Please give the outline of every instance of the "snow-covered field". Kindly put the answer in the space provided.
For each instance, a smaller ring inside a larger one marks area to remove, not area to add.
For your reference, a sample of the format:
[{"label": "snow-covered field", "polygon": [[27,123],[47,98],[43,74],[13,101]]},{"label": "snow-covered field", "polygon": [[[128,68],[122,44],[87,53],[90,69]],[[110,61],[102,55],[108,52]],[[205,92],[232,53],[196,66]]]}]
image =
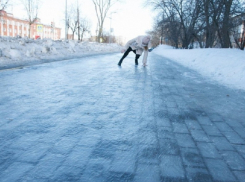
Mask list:
[{"label": "snow-covered field", "polygon": [[[61,60],[80,57],[92,54],[115,52],[120,52],[122,46],[115,44],[106,44],[87,42],[67,41],[63,40],[55,41],[49,39],[39,40],[34,40],[26,38],[22,38],[0,37],[0,68],[2,69],[12,67],[16,67],[24,65],[28,65],[38,63],[48,62],[56,60]],[[151,52],[166,57],[198,72],[202,75],[232,88],[245,90],[245,52],[237,49],[219,49],[215,48],[209,49],[193,49],[189,50],[183,49],[173,49],[172,47],[164,45],[160,45]]]},{"label": "snow-covered field", "polygon": [[202,49],[188,49],[190,50],[182,49],[173,49],[172,47],[164,45],[160,45],[155,49],[151,52],[157,53],[155,54],[161,55],[179,63],[184,66],[192,69],[198,72],[202,75],[218,82],[223,85],[225,85],[231,88],[240,89],[245,90],[245,52],[238,49],[220,49],[216,48]]},{"label": "snow-covered field", "polygon": [[50,39],[43,39],[35,40],[26,38],[8,37],[0,37],[0,68],[8,67],[10,65],[12,67],[29,64],[35,63],[50,62],[48,61],[67,59],[81,57],[85,55],[94,54],[104,52],[102,53],[113,52],[118,52],[121,50],[121,46],[114,44],[103,44],[92,42],[94,43],[88,42],[82,42],[78,43],[78,41],[67,40],[60,40],[54,41]]}]

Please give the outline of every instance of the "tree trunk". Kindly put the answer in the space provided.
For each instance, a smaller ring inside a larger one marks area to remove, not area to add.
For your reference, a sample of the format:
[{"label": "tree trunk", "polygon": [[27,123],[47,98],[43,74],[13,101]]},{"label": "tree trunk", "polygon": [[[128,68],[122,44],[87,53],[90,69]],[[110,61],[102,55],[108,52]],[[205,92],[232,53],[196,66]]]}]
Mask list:
[{"label": "tree trunk", "polygon": [[223,39],[222,40],[222,44],[223,42],[222,48],[229,48],[230,46],[230,39],[229,35],[230,29],[229,23],[230,11],[232,3],[232,0],[225,0],[224,6],[225,4],[225,9],[223,23],[221,31],[221,34]]},{"label": "tree trunk", "polygon": [[204,3],[205,9],[204,7],[205,14],[206,28],[205,33],[206,31],[206,39],[205,48],[209,48],[211,47],[210,42],[211,44],[210,40],[211,36],[211,32],[209,31],[211,31],[209,19],[210,17],[209,10],[210,0],[206,0]]},{"label": "tree trunk", "polygon": [[81,35],[81,42],[83,40],[84,32],[85,32],[83,28]]},{"label": "tree trunk", "polygon": [[98,40],[99,44],[103,33],[103,21],[101,21],[101,24],[99,28]]},{"label": "tree trunk", "polygon": [[74,40],[76,28],[72,31],[72,40]]},{"label": "tree trunk", "polygon": [[32,38],[30,37],[31,33],[31,24],[29,24],[28,35],[29,38]]}]

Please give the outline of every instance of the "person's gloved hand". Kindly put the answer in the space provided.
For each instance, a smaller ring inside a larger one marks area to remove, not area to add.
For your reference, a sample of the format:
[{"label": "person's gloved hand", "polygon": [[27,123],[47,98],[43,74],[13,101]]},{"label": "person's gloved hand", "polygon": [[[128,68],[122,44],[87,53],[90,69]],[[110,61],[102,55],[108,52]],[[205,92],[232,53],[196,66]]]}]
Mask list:
[{"label": "person's gloved hand", "polygon": [[124,53],[125,51],[125,49],[123,49],[122,48],[121,53]]}]

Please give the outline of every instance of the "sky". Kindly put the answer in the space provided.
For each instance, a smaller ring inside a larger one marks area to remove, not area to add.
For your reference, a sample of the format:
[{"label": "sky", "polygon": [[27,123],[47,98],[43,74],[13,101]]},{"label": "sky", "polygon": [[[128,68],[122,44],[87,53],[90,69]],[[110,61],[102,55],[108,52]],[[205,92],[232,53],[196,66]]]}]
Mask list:
[{"label": "sky", "polygon": [[[154,14],[149,7],[143,7],[145,0],[120,0],[123,2],[115,4],[111,9],[110,12],[112,12],[112,18],[106,18],[105,24],[104,26],[104,30],[109,31],[111,26],[114,30],[113,34],[116,36],[122,36],[128,39],[134,38],[139,35],[144,35],[148,31],[152,29],[153,25]],[[51,20],[52,21],[56,22],[56,26],[62,28],[62,34],[61,38],[65,36],[64,26],[65,12],[65,0],[41,0],[42,2],[39,13],[39,17],[42,23],[46,24],[50,24]],[[92,35],[95,35],[96,31],[97,21],[95,10],[93,5],[92,0],[78,0],[79,2],[82,14],[86,17],[92,22],[92,26],[91,31]],[[21,4],[17,4],[11,9],[15,17],[19,17],[23,18],[25,16],[25,12],[21,6]],[[76,0],[67,0],[68,6],[72,3],[76,3]]]}]

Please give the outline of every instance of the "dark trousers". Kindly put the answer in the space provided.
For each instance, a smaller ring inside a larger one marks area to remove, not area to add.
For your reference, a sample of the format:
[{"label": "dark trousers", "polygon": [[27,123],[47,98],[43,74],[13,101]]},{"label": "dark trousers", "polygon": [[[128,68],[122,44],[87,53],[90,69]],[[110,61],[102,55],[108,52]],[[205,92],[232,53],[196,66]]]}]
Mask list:
[{"label": "dark trousers", "polygon": [[121,65],[123,61],[124,57],[125,59],[129,53],[129,52],[133,51],[134,52],[136,56],[135,57],[135,65],[138,65],[138,60],[140,56],[139,54],[136,54],[136,50],[132,50],[132,49],[130,46],[125,52],[121,59],[120,60],[118,64],[119,65]]}]

